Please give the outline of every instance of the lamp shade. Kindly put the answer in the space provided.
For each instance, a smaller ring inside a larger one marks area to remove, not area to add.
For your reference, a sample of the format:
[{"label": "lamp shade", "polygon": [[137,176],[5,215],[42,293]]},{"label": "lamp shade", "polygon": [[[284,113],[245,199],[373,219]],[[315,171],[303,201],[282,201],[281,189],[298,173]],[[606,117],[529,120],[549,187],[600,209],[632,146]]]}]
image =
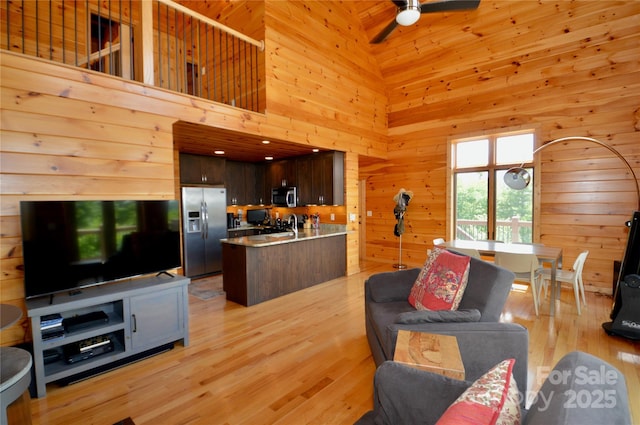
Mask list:
[{"label": "lamp shade", "polygon": [[523,168],[519,167],[515,167],[508,170],[505,174],[503,178],[506,185],[511,188],[517,190],[521,190],[527,187],[531,181],[531,177],[529,173]]},{"label": "lamp shade", "polygon": [[413,2],[408,2],[413,4],[408,4],[404,7],[399,9],[396,18],[396,22],[400,25],[405,26],[409,26],[415,24],[419,19],[421,14],[420,9],[419,3],[415,2],[414,5]]}]

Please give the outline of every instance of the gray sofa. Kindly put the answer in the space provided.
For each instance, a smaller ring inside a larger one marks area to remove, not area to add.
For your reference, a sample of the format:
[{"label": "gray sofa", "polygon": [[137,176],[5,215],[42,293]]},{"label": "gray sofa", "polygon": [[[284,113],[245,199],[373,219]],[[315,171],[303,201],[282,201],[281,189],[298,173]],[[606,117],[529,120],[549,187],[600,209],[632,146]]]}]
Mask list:
[{"label": "gray sofa", "polygon": [[515,358],[514,375],[520,391],[524,393],[527,387],[528,331],[518,324],[498,322],[514,278],[513,273],[487,262],[471,257],[468,284],[457,311],[444,311],[432,312],[415,310],[407,300],[412,286],[420,272],[420,268],[374,274],[365,283],[365,319],[366,333],[375,363],[379,366],[385,361],[393,359],[398,330],[403,329],[431,333],[446,334],[456,336],[465,370],[467,380],[473,381],[482,375],[493,366],[506,358]]},{"label": "gray sofa", "polygon": [[[624,376],[613,366],[591,355],[581,352],[572,352],[563,357],[549,374],[528,410],[522,410],[522,425],[584,424],[611,425],[631,424],[628,395]],[[374,409],[368,412],[357,421],[356,425],[370,425],[433,424],[472,382],[460,381],[410,367],[394,362],[385,362],[377,369],[374,380]]]}]

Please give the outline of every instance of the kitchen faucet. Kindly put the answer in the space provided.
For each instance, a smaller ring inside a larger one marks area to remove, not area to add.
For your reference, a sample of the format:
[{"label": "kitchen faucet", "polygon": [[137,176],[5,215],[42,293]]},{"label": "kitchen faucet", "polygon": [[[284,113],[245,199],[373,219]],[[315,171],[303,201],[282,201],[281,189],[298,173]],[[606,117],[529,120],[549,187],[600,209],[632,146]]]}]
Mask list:
[{"label": "kitchen faucet", "polygon": [[[298,236],[298,227],[297,218],[296,214],[291,214],[288,219],[287,222],[291,228],[293,232],[296,237]],[[291,227],[291,218],[295,219],[294,220],[294,225]]]}]

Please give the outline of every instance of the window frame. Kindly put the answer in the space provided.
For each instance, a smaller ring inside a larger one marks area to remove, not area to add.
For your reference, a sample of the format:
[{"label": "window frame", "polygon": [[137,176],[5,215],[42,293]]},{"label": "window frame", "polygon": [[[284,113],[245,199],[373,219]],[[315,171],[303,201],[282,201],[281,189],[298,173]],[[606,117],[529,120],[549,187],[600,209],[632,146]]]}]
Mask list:
[{"label": "window frame", "polygon": [[[487,234],[490,239],[495,239],[496,229],[496,171],[501,170],[507,170],[512,167],[531,168],[534,177],[532,192],[532,243],[540,241],[539,226],[539,204],[540,182],[539,171],[540,161],[539,156],[534,154],[530,162],[496,165],[496,147],[498,138],[503,137],[529,133],[533,135],[533,143],[532,152],[536,151],[541,145],[538,128],[528,126],[520,128],[489,131],[462,137],[452,137],[448,138],[447,161],[446,214],[446,239],[456,239],[456,172],[477,172],[484,171],[488,172],[488,179]],[[471,141],[485,139],[489,140],[488,155],[488,165],[456,169],[456,144]]]}]

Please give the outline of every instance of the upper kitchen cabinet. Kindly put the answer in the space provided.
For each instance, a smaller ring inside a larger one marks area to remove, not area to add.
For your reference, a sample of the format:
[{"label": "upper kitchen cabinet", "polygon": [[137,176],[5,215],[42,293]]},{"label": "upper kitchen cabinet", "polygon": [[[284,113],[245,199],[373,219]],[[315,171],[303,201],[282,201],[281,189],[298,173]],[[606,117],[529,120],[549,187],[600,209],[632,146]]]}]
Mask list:
[{"label": "upper kitchen cabinet", "polygon": [[225,168],[225,176],[226,200],[227,205],[243,205],[246,203],[245,199],[246,197],[244,167],[244,163],[235,161],[226,161]]},{"label": "upper kitchen cabinet", "polygon": [[257,204],[262,205],[271,205],[271,187],[266,178],[266,164],[262,163],[258,163],[254,164],[255,168],[256,186],[255,185],[257,199],[255,200]]},{"label": "upper kitchen cabinet", "polygon": [[225,181],[225,159],[208,156],[180,153],[180,180],[182,184],[195,184],[218,185],[224,185]]},{"label": "upper kitchen cabinet", "polygon": [[311,195],[308,204],[329,205],[344,205],[344,153],[335,151],[320,153],[312,156],[311,169],[310,177],[311,181]]},{"label": "upper kitchen cabinet", "polygon": [[265,195],[264,180],[264,165],[245,162],[233,161],[227,161],[225,169],[225,186],[227,190],[227,205],[251,205],[267,203],[270,202]]},{"label": "upper kitchen cabinet", "polygon": [[269,183],[269,188],[273,188],[285,186],[297,186],[296,171],[296,159],[285,159],[267,163],[266,176]]},{"label": "upper kitchen cabinet", "polygon": [[344,205],[344,153],[340,152],[325,152],[303,156],[296,158],[298,196],[300,205]]},{"label": "upper kitchen cabinet", "polygon": [[303,205],[316,204],[318,200],[317,191],[314,191],[312,174],[313,164],[315,160],[315,156],[307,155],[296,158],[296,167],[298,178],[297,184],[298,204]]}]

